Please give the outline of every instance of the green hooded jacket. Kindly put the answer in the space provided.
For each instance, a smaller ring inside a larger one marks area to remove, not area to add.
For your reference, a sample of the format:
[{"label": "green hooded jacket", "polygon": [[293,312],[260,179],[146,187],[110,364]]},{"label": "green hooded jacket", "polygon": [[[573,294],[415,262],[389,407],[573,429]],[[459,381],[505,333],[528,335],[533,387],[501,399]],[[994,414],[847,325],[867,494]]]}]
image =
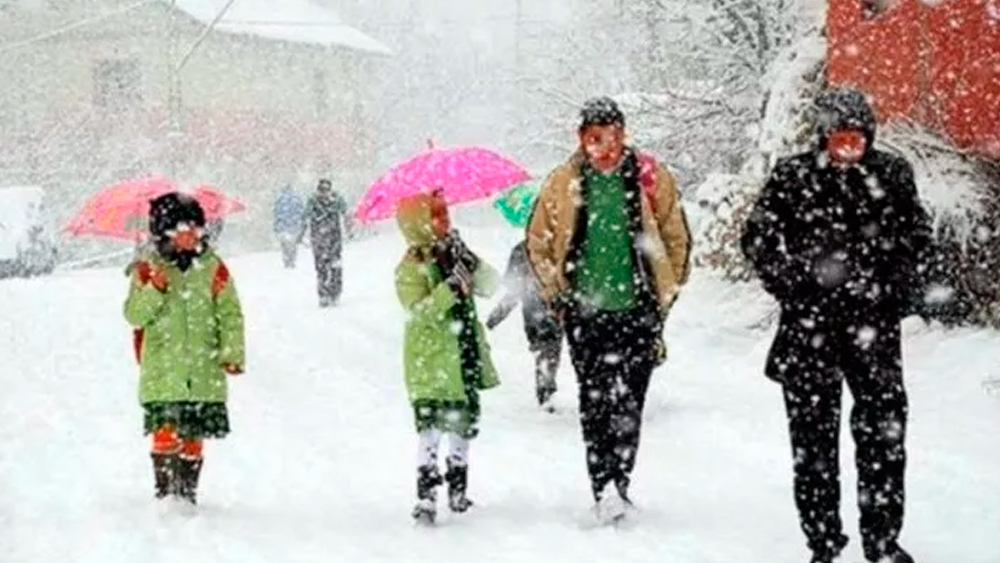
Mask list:
[{"label": "green hooded jacket", "polygon": [[227,398],[227,383],[224,365],[245,367],[244,346],[244,321],[235,285],[222,261],[209,250],[185,272],[156,254],[147,254],[138,259],[166,273],[169,281],[166,292],[162,292],[140,279],[137,267],[130,267],[130,290],[124,306],[125,319],[135,328],[143,330],[139,353],[141,368],[139,395],[141,403],[190,401],[195,402],[225,402]]},{"label": "green hooded jacket", "polygon": [[[401,230],[410,248],[396,270],[396,287],[398,297],[407,314],[404,339],[404,368],[407,391],[411,401],[426,400],[457,402],[467,402],[463,383],[459,340],[451,310],[458,300],[433,260],[420,258],[430,256],[430,248],[435,239],[428,205],[399,212],[398,218]],[[480,364],[480,376],[479,389],[483,390],[499,386],[499,379],[492,361],[484,328],[472,306]],[[473,276],[474,294],[489,298],[499,287],[499,274],[481,259]]]}]

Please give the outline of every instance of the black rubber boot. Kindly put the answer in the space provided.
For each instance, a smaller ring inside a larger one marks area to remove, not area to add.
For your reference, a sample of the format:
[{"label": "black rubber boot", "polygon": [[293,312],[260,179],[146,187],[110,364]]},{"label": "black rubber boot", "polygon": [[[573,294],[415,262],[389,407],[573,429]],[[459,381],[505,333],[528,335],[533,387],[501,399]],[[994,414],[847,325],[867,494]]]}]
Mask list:
[{"label": "black rubber boot", "polygon": [[177,473],[177,468],[178,456],[175,454],[165,454],[151,453],[155,482],[155,499],[162,499],[176,493]]},{"label": "black rubber boot", "polygon": [[436,466],[422,466],[418,468],[417,481],[417,493],[418,501],[413,510],[412,515],[415,520],[422,523],[433,524],[436,518],[436,488],[442,485],[443,481]]},{"label": "black rubber boot", "polygon": [[197,491],[203,460],[202,458],[194,459],[190,459],[178,458],[178,463],[177,496],[193,505],[197,505]]},{"label": "black rubber boot", "polygon": [[468,472],[468,465],[455,465],[448,459],[448,467],[445,478],[448,484],[449,507],[452,512],[461,513],[466,512],[474,503],[467,498]]},{"label": "black rubber boot", "polygon": [[882,553],[876,553],[871,550],[866,554],[866,559],[873,563],[915,563],[913,558],[895,542],[890,542]]}]

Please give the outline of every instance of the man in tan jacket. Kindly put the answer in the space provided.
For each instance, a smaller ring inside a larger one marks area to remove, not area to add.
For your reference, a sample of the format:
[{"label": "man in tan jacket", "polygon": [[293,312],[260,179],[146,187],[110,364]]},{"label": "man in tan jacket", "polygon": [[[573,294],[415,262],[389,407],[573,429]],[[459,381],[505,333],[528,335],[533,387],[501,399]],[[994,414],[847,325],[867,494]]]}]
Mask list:
[{"label": "man in tan jacket", "polygon": [[613,99],[601,98],[588,101],[581,112],[580,149],[565,163],[551,173],[541,191],[527,233],[528,258],[538,280],[543,299],[564,324],[579,385],[580,412],[590,478],[599,520],[607,523],[622,518],[629,501],[627,493],[638,447],[642,413],[651,374],[656,365],[664,320],[689,272],[690,235],[672,175],[651,158],[625,146],[625,118]]}]

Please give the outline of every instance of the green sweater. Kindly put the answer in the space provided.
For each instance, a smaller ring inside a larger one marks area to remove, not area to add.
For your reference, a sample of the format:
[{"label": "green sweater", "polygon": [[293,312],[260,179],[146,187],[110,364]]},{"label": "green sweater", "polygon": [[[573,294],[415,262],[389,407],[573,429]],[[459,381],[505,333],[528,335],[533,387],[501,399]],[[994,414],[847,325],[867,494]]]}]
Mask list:
[{"label": "green sweater", "polygon": [[586,235],[582,247],[580,269],[576,276],[576,291],[584,302],[604,311],[626,311],[635,307],[633,242],[629,232],[624,181],[619,171],[608,175],[596,173],[587,176],[587,220]]}]

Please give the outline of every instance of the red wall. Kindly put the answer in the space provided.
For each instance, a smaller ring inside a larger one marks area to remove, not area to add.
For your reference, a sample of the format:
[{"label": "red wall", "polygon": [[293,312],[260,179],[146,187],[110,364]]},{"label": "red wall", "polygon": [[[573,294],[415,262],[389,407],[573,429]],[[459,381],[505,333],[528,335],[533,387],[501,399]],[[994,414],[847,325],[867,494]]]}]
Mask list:
[{"label": "red wall", "polygon": [[873,98],[881,120],[907,118],[938,131],[959,147],[994,160],[1000,160],[1000,0],[939,0],[926,4],[918,0],[888,0],[888,9],[869,18],[863,14],[862,0],[830,0],[827,21],[828,49],[827,79],[831,84],[858,87]]}]

